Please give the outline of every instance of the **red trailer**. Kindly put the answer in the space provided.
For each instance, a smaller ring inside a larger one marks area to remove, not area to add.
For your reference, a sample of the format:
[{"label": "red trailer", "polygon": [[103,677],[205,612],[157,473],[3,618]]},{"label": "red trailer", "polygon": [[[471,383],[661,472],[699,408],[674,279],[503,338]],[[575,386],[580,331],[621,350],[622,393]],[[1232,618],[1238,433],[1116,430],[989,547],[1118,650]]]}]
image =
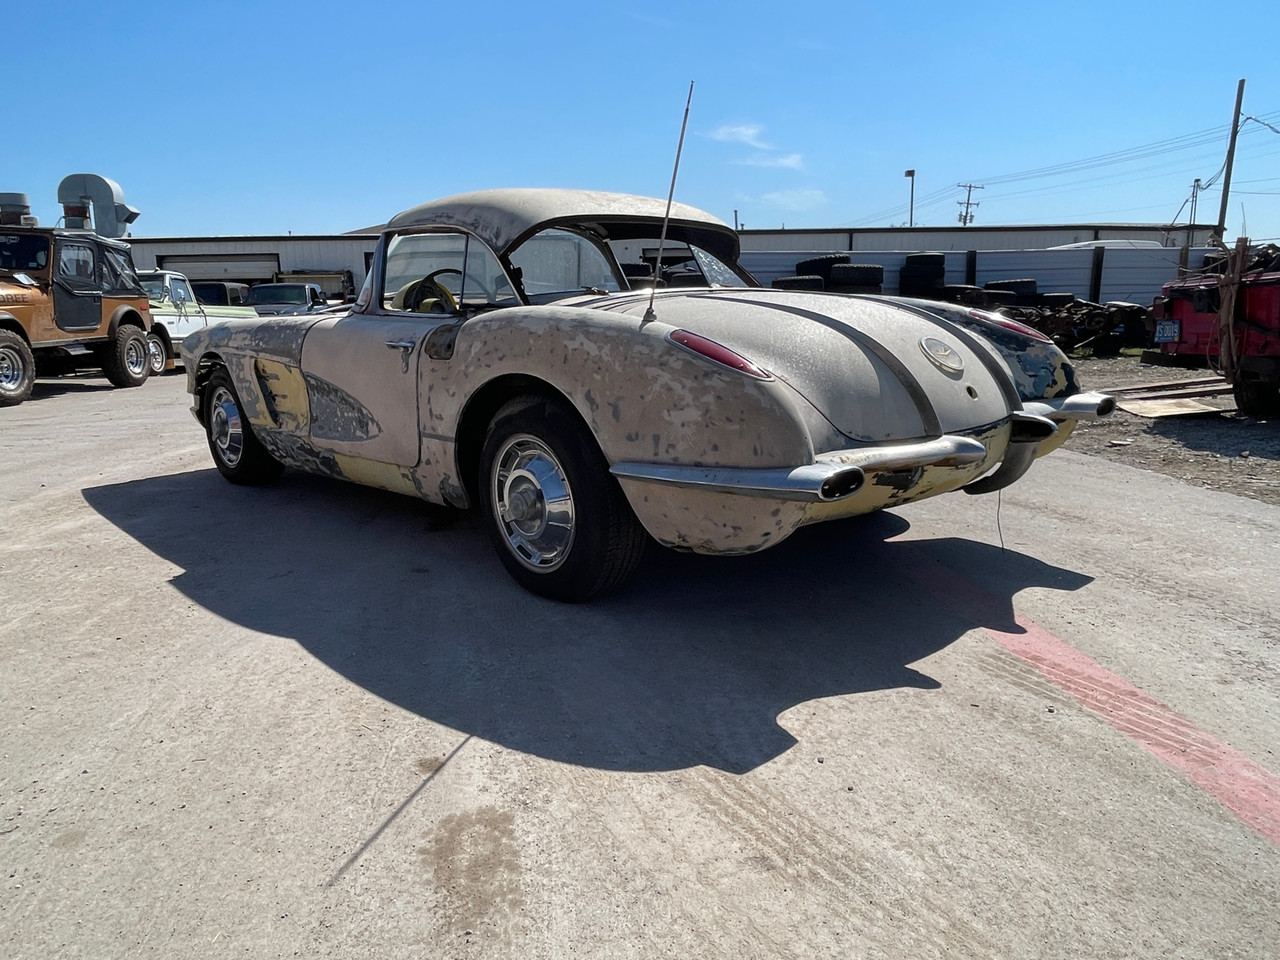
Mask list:
[{"label": "red trailer", "polygon": [[1202,360],[1221,370],[1232,382],[1238,410],[1248,415],[1262,418],[1280,416],[1280,247],[1268,246],[1241,257],[1240,250],[1222,266],[1223,272],[1177,280],[1166,284],[1153,304],[1156,348],[1165,355]]}]

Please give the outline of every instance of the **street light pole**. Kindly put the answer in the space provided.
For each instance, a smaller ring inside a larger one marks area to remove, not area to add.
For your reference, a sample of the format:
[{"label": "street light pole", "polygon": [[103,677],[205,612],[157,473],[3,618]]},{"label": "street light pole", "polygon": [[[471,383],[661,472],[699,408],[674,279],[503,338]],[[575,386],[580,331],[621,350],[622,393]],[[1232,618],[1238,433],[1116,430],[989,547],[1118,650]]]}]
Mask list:
[{"label": "street light pole", "polygon": [[909,226],[914,227],[914,191],[915,169],[909,169],[904,172],[904,176],[910,179],[909,223]]}]

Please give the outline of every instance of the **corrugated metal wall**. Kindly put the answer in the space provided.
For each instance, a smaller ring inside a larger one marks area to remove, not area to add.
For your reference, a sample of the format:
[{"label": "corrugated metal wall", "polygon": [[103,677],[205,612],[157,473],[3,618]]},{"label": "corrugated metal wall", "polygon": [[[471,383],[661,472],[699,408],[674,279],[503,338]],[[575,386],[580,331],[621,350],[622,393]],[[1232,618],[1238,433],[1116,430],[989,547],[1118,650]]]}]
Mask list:
[{"label": "corrugated metal wall", "polygon": [[[371,236],[293,238],[132,239],[134,258],[139,269],[155,268],[158,258],[262,255],[263,259],[279,256],[280,270],[351,271],[357,288],[364,280],[366,254],[373,252],[378,238]],[[1085,300],[1089,296],[1093,249],[978,250],[975,281],[979,286],[996,279],[1035,278],[1041,292],[1070,292]],[[1133,249],[1109,246],[1104,253],[1101,299],[1149,304],[1164,283],[1177,277],[1179,248]],[[801,249],[744,250],[741,263],[766,286],[777,277],[793,274],[797,260],[832,252],[831,246],[812,246]],[[897,293],[898,273],[908,252],[859,250],[850,252],[852,262],[880,264],[885,268],[885,293]],[[965,283],[966,253],[945,250],[947,284]],[[1191,248],[1188,263],[1196,269],[1209,247]],[[788,230],[785,240],[819,236]],[[774,234],[770,239],[781,240],[782,234]],[[1043,242],[1042,231],[1035,238]]]},{"label": "corrugated metal wall", "polygon": [[374,251],[377,236],[345,236],[332,238],[320,237],[295,238],[291,237],[245,237],[171,240],[140,238],[130,238],[135,264],[140,270],[157,267],[157,258],[193,256],[202,257],[260,255],[264,260],[278,257],[281,271],[286,273],[297,270],[327,272],[351,271],[357,288],[362,284],[366,273],[365,254]]},{"label": "corrugated metal wall", "polygon": [[[988,229],[978,227],[922,229],[916,228],[793,230],[751,231],[741,234],[742,249],[753,251],[921,251],[1010,250],[1041,249],[1073,243],[1118,239],[1152,240],[1165,245],[1180,245],[1189,242],[1189,232],[1186,226],[1170,231],[1162,225],[1134,224],[1091,225],[1087,224]],[[1208,241],[1209,227],[1196,227],[1191,233],[1191,243],[1200,244]]]},{"label": "corrugated metal wall", "polygon": [[[1069,292],[1081,299],[1089,299],[1094,253],[1093,249],[1065,250],[981,251],[976,252],[975,284],[981,287],[990,281],[1023,278],[1035,278],[1040,292]],[[1100,301],[1120,300],[1149,305],[1165,283],[1177,278],[1180,251],[1175,248],[1136,249],[1108,247],[1103,256]],[[832,252],[828,250],[803,251],[746,251],[741,256],[741,264],[765,286],[777,277],[792,275],[799,260]],[[898,273],[908,254],[898,251],[855,251],[849,254],[853,262],[883,265],[885,269],[884,293],[898,293]],[[945,283],[965,284],[966,258],[965,252],[945,252]],[[1189,251],[1188,262],[1192,269],[1198,268],[1211,248],[1197,247]]]}]

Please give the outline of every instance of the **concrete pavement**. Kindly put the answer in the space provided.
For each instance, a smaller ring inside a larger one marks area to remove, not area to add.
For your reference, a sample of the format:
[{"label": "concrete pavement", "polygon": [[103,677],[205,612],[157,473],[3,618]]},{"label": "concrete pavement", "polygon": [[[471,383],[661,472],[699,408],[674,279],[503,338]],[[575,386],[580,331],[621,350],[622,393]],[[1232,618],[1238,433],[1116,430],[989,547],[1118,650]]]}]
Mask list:
[{"label": "concrete pavement", "polygon": [[[507,579],[476,521],[392,495],[290,473],[269,489],[233,488],[215,472],[177,376],[130,390],[109,390],[101,380],[42,381],[29,404],[0,411],[0,754],[0,844],[6,870],[0,948],[7,957],[423,956],[428,957],[1268,957],[1280,942],[1280,850],[1266,826],[1280,772],[1280,637],[1272,574],[1280,560],[1280,509],[1063,451],[998,498],[952,495],[861,521],[813,528],[757,558],[709,559],[652,551],[631,588],[590,606],[567,607],[527,595]],[[1171,737],[1195,751],[1222,744],[1244,765],[1212,772],[1264,818],[1254,823],[1150,747]],[[1178,717],[1122,730],[1090,690],[1097,676],[1122,679]],[[1103,670],[1082,686],[1054,680],[1006,638],[1030,637]]]}]

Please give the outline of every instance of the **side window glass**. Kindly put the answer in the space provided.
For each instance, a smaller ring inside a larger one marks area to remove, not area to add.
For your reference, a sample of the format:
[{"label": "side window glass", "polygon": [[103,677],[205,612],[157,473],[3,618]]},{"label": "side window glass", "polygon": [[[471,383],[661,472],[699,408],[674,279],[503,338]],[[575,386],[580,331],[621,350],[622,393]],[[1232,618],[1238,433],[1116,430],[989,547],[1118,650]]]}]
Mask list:
[{"label": "side window glass", "polygon": [[93,248],[87,245],[72,243],[64,243],[59,246],[59,274],[69,287],[79,290],[97,292],[100,288],[97,280]]},{"label": "side window glass", "polygon": [[535,302],[543,302],[592,290],[615,292],[621,288],[607,259],[596,245],[586,238],[562,229],[551,228],[536,234],[511,254],[511,262],[522,271],[522,281],[526,294]]},{"label": "side window glass", "polygon": [[384,309],[399,312],[434,314],[453,314],[465,309],[474,309],[516,303],[515,294],[495,255],[481,242],[460,233],[399,234],[388,242],[381,303]]}]

